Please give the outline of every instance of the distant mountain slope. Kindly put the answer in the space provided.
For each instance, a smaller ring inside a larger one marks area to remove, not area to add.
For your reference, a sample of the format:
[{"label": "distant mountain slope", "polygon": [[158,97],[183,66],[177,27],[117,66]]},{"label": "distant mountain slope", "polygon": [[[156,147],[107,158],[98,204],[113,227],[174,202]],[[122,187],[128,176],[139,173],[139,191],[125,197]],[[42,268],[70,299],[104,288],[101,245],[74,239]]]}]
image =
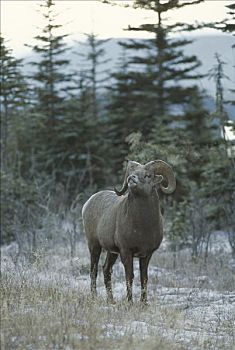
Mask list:
[{"label": "distant mountain slope", "polygon": [[[196,37],[193,43],[186,48],[186,52],[196,55],[201,60],[202,66],[198,70],[200,73],[207,74],[216,64],[215,54],[218,53],[225,64],[224,67],[224,72],[227,77],[228,78],[223,80],[224,94],[225,99],[230,100],[235,98],[231,93],[230,89],[235,89],[235,49],[232,49],[232,47],[235,43],[235,38],[230,35],[213,35],[209,36],[202,36]],[[213,79],[207,77],[200,80],[201,87],[205,89],[212,98],[213,100],[215,96],[215,83]],[[235,120],[235,107],[228,104],[226,108],[229,115],[231,119]]]},{"label": "distant mountain slope", "polygon": [[[208,73],[211,68],[216,64],[215,53],[219,54],[225,63],[224,70],[229,79],[230,80],[224,81],[225,90],[234,87],[235,83],[235,68],[233,67],[235,64],[235,51],[232,47],[235,43],[235,38],[230,35],[220,35],[216,36],[212,35],[210,36],[200,36],[196,37],[193,43],[186,48],[186,52],[197,55],[201,62],[202,63],[201,72]],[[204,88],[210,92],[210,93],[214,93],[214,81],[207,78],[203,80]]]},{"label": "distant mountain slope", "polygon": [[[235,87],[235,49],[232,49],[232,46],[235,42],[233,35],[221,34],[219,35],[212,35],[208,36],[204,35],[198,36],[183,36],[194,40],[194,42],[185,47],[185,53],[188,54],[195,55],[200,59],[202,66],[198,69],[198,73],[206,74],[216,65],[215,52],[220,55],[222,60],[226,63],[223,70],[228,78],[223,80],[224,92],[225,99],[230,99],[234,98],[229,90],[230,89]],[[110,71],[115,71],[117,68],[119,58],[122,50],[118,42],[121,41],[126,41],[129,39],[116,39],[111,39],[105,44],[106,56],[111,60],[105,64],[105,69]],[[86,54],[88,50],[84,44],[78,43],[71,48],[68,58],[71,60],[71,70],[80,70],[84,64],[79,56],[74,54],[74,52]],[[201,88],[206,90],[209,96],[208,105],[213,106],[213,101],[215,94],[215,84],[213,79],[206,78],[200,79],[199,83]],[[235,119],[235,107],[229,105],[227,108],[230,118]],[[32,61],[35,57],[27,57],[25,61]],[[26,67],[27,72],[32,69]]]},{"label": "distant mountain slope", "polygon": [[[218,53],[223,61],[225,62],[224,71],[225,75],[229,78],[223,80],[224,94],[226,99],[234,99],[229,89],[235,88],[235,67],[235,49],[232,49],[232,46],[235,42],[234,36],[222,34],[221,35],[199,36],[188,37],[194,40],[194,42],[185,47],[185,54],[195,55],[200,59],[202,66],[198,69],[198,73],[207,74],[216,64],[215,53]],[[117,67],[119,58],[121,54],[121,48],[118,42],[121,41],[127,41],[128,38],[124,39],[112,39],[106,43],[105,47],[107,56],[111,60],[105,66],[105,68],[114,71]],[[209,96],[207,105],[213,109],[213,101],[215,94],[215,83],[213,79],[206,78],[200,79],[200,87],[206,90]],[[235,107],[228,105],[227,108],[230,118],[235,119]],[[86,48],[82,45],[76,45],[76,52],[86,52]],[[77,59],[72,59],[74,65]]]}]

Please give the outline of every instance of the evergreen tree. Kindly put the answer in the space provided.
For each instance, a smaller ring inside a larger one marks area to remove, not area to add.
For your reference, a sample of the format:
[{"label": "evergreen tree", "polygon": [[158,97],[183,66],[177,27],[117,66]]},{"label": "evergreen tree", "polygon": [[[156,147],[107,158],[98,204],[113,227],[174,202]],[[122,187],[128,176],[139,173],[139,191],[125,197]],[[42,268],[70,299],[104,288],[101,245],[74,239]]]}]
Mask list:
[{"label": "evergreen tree", "polygon": [[91,115],[94,120],[98,118],[100,114],[101,103],[100,102],[100,97],[99,90],[101,93],[105,81],[107,84],[107,69],[103,69],[104,66],[109,60],[105,58],[106,53],[104,47],[105,43],[109,41],[109,39],[104,40],[98,39],[98,37],[94,32],[89,34],[85,34],[87,38],[84,44],[88,52],[79,54],[84,58],[82,64],[84,67],[83,71],[85,72],[88,85],[90,92],[90,103]]},{"label": "evergreen tree", "polygon": [[68,107],[68,99],[71,86],[69,82],[71,79],[71,75],[68,71],[69,61],[66,57],[66,53],[68,52],[68,48],[64,40],[68,35],[58,33],[63,26],[56,21],[57,14],[55,11],[55,2],[52,0],[46,0],[40,6],[45,23],[42,33],[37,35],[34,39],[38,42],[34,45],[29,45],[37,57],[31,64],[36,68],[31,78],[34,80],[35,94],[35,104],[33,108],[34,117],[40,120],[40,127],[36,135],[35,150],[35,161],[38,172],[46,172],[56,180],[65,184],[68,180],[64,166],[67,162],[69,156],[75,151],[71,149],[71,142],[68,135],[67,128],[69,123],[67,119]]},{"label": "evergreen tree", "polygon": [[[152,35],[153,39],[137,40],[121,43],[129,54],[127,68],[125,72],[125,78],[130,77],[132,80],[126,101],[133,95],[136,96],[134,111],[135,120],[134,124],[131,114],[124,114],[127,119],[131,119],[133,125],[142,132],[144,139],[148,141],[141,149],[135,148],[134,160],[147,160],[157,158],[161,158],[173,164],[177,179],[177,189],[174,195],[173,204],[171,199],[164,199],[172,209],[171,216],[171,237],[174,241],[172,246],[185,244],[189,239],[187,235],[185,207],[194,208],[196,201],[200,202],[200,198],[193,199],[193,194],[198,193],[204,179],[204,166],[209,162],[208,153],[214,137],[209,114],[203,106],[203,97],[196,81],[202,77],[195,70],[201,65],[196,56],[184,55],[184,48],[193,41],[170,35],[176,33],[188,32],[198,27],[180,23],[176,23],[172,25],[168,25],[165,18],[171,11],[179,9],[183,6],[196,5],[202,1],[181,2],[177,0],[162,1],[158,0],[152,1],[138,0],[134,2],[135,7],[148,9],[156,13],[157,23],[144,24],[136,28],[129,27],[129,30],[138,31],[144,31]],[[125,132],[125,125],[120,117],[114,122]],[[121,82],[118,78],[115,87]],[[134,136],[127,139],[133,142]],[[116,110],[121,107],[121,102]]]},{"label": "evergreen tree", "polygon": [[[125,68],[121,70],[119,74],[114,75],[116,82],[113,89],[114,93],[111,101],[111,108],[112,114],[116,115],[114,122],[120,136],[119,140],[120,144],[119,153],[126,154],[127,150],[122,148],[126,137],[130,132],[140,130],[144,138],[168,147],[174,143],[175,147],[187,150],[188,144],[199,146],[211,138],[208,122],[208,114],[203,107],[202,95],[197,86],[197,80],[202,77],[194,70],[201,65],[196,56],[184,55],[184,48],[193,41],[189,39],[174,38],[169,34],[185,32],[195,29],[196,27],[180,23],[168,25],[165,19],[169,12],[185,6],[199,4],[201,0],[183,3],[177,0],[162,1],[158,0],[152,1],[138,0],[133,3],[136,8],[145,8],[157,14],[157,23],[145,24],[135,28],[129,26],[129,30],[136,31],[142,31],[153,35],[152,39],[136,40],[130,40],[121,44],[125,48],[127,57]],[[197,127],[197,134],[193,133],[191,127]],[[130,122],[131,128],[127,127]]]},{"label": "evergreen tree", "polygon": [[[226,7],[228,10],[227,15],[228,17],[220,22],[213,23],[208,25],[208,27],[219,30],[226,33],[231,33],[234,37],[235,35],[235,23],[234,25],[235,17],[235,3],[232,3],[234,4],[226,5]],[[231,99],[233,100],[227,101],[233,105],[235,105],[235,99]],[[231,89],[232,94],[235,95],[235,89]],[[232,46],[233,50],[235,47],[235,42]],[[235,69],[235,66],[232,67]]]},{"label": "evergreen tree", "polygon": [[4,169],[7,165],[7,153],[9,134],[14,118],[16,118],[17,112],[20,119],[19,112],[25,108],[27,103],[27,85],[24,77],[21,71],[22,61],[21,59],[15,59],[12,53],[12,50],[5,45],[5,41],[3,37],[0,37],[1,53],[1,92],[0,96],[1,110],[1,132],[2,154],[2,164]]},{"label": "evergreen tree", "polygon": [[[201,77],[195,73],[195,69],[199,67],[200,63],[195,56],[186,56],[183,51],[184,47],[193,41],[189,39],[173,39],[169,35],[176,32],[189,31],[192,27],[181,23],[177,23],[170,26],[166,24],[164,19],[171,10],[175,10],[183,6],[196,4],[202,1],[195,1],[183,4],[175,0],[162,1],[158,0],[152,1],[138,0],[133,4],[137,8],[139,7],[151,10],[157,14],[157,23],[153,23],[141,25],[137,28],[129,27],[129,30],[136,31],[142,31],[152,34],[153,38],[142,41],[134,40],[130,43],[124,44],[126,48],[130,50],[131,54],[130,62],[132,67],[138,72],[136,76],[137,80],[137,86],[143,95],[142,99],[148,99],[142,111],[145,121],[150,127],[150,131],[156,124],[158,129],[160,125],[171,123],[173,119],[168,115],[172,113],[173,108],[178,114],[182,106],[184,106],[190,103],[190,99],[197,93],[197,88],[195,82],[194,85],[189,81],[196,80]],[[141,54],[132,55],[133,50]],[[161,137],[160,131],[156,137]]]},{"label": "evergreen tree", "polygon": [[95,189],[96,179],[94,179],[93,168],[91,165],[91,150],[97,149],[98,145],[94,140],[96,137],[95,129],[97,124],[93,119],[91,115],[90,100],[90,90],[88,86],[87,80],[84,72],[81,72],[79,76],[76,80],[77,89],[75,90],[78,94],[73,94],[66,104],[67,111],[66,115],[66,119],[63,124],[63,131],[58,135],[59,141],[57,150],[63,160],[61,164],[61,170],[63,171],[63,175],[69,179],[69,183],[67,183],[67,191],[74,193],[79,193],[84,191],[84,189],[88,189],[88,191],[94,191]]},{"label": "evergreen tree", "polygon": [[[225,6],[228,8],[228,12],[229,18],[226,20],[225,25],[223,28],[224,33],[225,32],[232,33],[233,36],[235,36],[235,26],[234,22],[235,18],[235,3],[228,5]],[[235,45],[234,43],[233,48]]]},{"label": "evergreen tree", "polygon": [[110,140],[112,140],[112,145],[110,155],[110,159],[112,159],[114,173],[116,173],[122,169],[123,160],[126,158],[128,151],[127,143],[125,143],[126,137],[130,134],[138,131],[139,126],[136,122],[136,116],[138,112],[136,106],[138,99],[134,92],[133,86],[134,82],[132,76],[128,71],[128,65],[125,48],[123,48],[119,61],[117,71],[111,74],[112,84],[108,87],[109,95],[109,102],[107,108],[109,116],[108,123],[108,128],[107,132]]},{"label": "evergreen tree", "polygon": [[221,60],[220,56],[216,54],[217,63],[211,72],[211,76],[215,79],[216,95],[216,109],[212,116],[216,121],[217,128],[218,130],[216,147],[213,147],[208,154],[209,160],[203,169],[204,175],[204,181],[200,191],[203,197],[208,199],[209,205],[208,213],[206,218],[209,222],[213,222],[213,229],[217,229],[226,230],[228,233],[229,242],[231,246],[233,255],[235,255],[235,234],[234,229],[235,225],[235,221],[233,213],[235,208],[235,163],[234,142],[226,138],[226,127],[231,126],[235,131],[234,121],[229,121],[224,105],[225,105],[223,83],[223,79],[227,77],[224,74],[223,67],[225,63]]},{"label": "evergreen tree", "polygon": [[[1,208],[2,227],[1,238],[1,242],[4,243],[14,239],[16,230],[20,230],[19,225],[25,222],[26,214],[32,201],[34,191],[27,181],[30,176],[30,152],[33,144],[30,125],[31,117],[28,112],[29,95],[27,82],[21,70],[23,61],[14,57],[11,49],[6,46],[4,38],[0,36],[1,52],[1,92],[0,96],[1,108],[1,157]],[[27,164],[27,179],[24,178],[23,170]],[[28,143],[26,138],[30,139]],[[23,138],[20,137],[24,134]]]},{"label": "evergreen tree", "polygon": [[[225,27],[223,27],[223,31],[227,33],[231,33],[234,37],[235,35],[235,22],[234,24],[235,18],[235,3],[225,6],[229,9],[228,13],[229,17],[225,23]],[[234,98],[230,101],[229,101],[234,107],[235,105],[235,98]],[[235,96],[235,89],[231,89],[233,96]],[[233,50],[235,47],[235,42],[232,46]],[[233,67],[235,71],[235,64]],[[234,128],[234,133],[235,131],[235,126]]]},{"label": "evergreen tree", "polygon": [[108,61],[105,57],[106,54],[104,44],[109,40],[100,40],[95,33],[86,34],[87,40],[83,44],[85,47],[84,53],[79,53],[77,54],[83,58],[79,63],[82,67],[81,71],[76,73],[79,77],[78,84],[79,88],[78,97],[78,108],[75,113],[80,121],[80,129],[83,130],[80,136],[80,147],[81,151],[80,162],[81,169],[87,168],[86,171],[87,176],[84,177],[84,185],[94,189],[95,188],[104,186],[107,180],[107,157],[108,143],[106,133],[106,125],[107,119],[105,111],[105,85],[107,82],[108,73],[106,68],[103,68]]},{"label": "evergreen tree", "polygon": [[225,128],[229,125],[229,120],[228,115],[225,109],[224,91],[222,81],[223,79],[227,78],[224,72],[224,68],[225,62],[223,62],[221,58],[218,54],[214,54],[217,62],[215,66],[210,70],[210,78],[212,78],[215,80],[216,94],[215,98],[216,108],[215,112],[213,113],[213,117],[216,119],[219,126],[221,130],[220,130],[222,134],[222,139],[225,143],[226,139],[226,132]]},{"label": "evergreen tree", "polygon": [[36,85],[36,109],[47,117],[47,126],[55,125],[57,120],[64,117],[64,107],[63,102],[66,96],[65,90],[66,91],[70,75],[65,71],[69,64],[69,60],[64,57],[68,49],[64,41],[68,34],[59,34],[55,33],[63,26],[55,22],[57,15],[54,10],[55,2],[52,0],[46,0],[40,6],[42,10],[42,14],[46,22],[46,24],[42,31],[42,34],[37,35],[34,39],[38,42],[34,45],[29,45],[39,58],[37,62],[31,62],[32,65],[36,67],[36,72],[31,75]]}]

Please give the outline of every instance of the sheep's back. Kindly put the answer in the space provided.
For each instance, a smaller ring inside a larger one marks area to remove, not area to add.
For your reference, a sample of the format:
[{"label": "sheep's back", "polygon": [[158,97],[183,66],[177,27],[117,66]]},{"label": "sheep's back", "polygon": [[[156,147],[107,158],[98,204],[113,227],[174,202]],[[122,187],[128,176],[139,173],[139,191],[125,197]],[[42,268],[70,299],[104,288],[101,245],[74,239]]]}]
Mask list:
[{"label": "sheep's back", "polygon": [[112,191],[101,191],[91,196],[88,200],[84,205],[82,210],[82,214],[85,231],[87,237],[89,241],[94,240],[98,240],[99,236],[105,234],[106,231],[110,233],[111,226],[115,226],[115,208],[119,201],[119,197]]}]

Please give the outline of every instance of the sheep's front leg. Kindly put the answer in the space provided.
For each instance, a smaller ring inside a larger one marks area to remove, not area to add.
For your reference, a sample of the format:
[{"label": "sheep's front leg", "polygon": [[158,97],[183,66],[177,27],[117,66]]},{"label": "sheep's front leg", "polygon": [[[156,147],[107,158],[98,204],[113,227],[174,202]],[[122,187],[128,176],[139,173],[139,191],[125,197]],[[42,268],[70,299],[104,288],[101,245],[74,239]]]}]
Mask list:
[{"label": "sheep's front leg", "polygon": [[134,277],[133,268],[133,257],[131,253],[129,252],[122,252],[120,253],[121,257],[121,260],[124,266],[125,270],[126,281],[127,291],[127,300],[130,302],[132,302],[132,286]]},{"label": "sheep's front leg", "polygon": [[117,260],[118,254],[116,254],[108,252],[106,258],[103,268],[104,277],[104,281],[107,293],[108,299],[108,301],[112,303],[114,302],[112,290],[111,279],[112,272],[112,268],[116,260]]},{"label": "sheep's front leg", "polygon": [[96,282],[98,270],[98,264],[101,252],[101,247],[98,245],[90,247],[89,246],[90,250],[91,264],[90,270],[91,286],[91,292],[93,296],[95,296],[97,295],[96,286]]},{"label": "sheep's front leg", "polygon": [[147,291],[148,273],[148,266],[151,256],[151,255],[144,258],[140,258],[139,261],[140,271],[141,289],[141,302],[147,304]]}]

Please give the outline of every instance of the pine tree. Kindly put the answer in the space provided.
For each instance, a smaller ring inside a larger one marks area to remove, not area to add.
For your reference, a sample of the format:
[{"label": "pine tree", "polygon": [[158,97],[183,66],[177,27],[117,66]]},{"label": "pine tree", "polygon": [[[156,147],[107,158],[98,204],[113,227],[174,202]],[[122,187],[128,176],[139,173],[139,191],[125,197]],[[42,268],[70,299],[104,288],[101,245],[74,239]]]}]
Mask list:
[{"label": "pine tree", "polygon": [[[235,18],[235,3],[229,5],[227,5],[229,18],[226,20],[225,25],[222,30],[227,33],[231,33],[234,37],[235,35],[235,22],[234,24]],[[234,107],[235,105],[235,98],[228,102],[230,102]],[[231,89],[231,93],[232,93],[234,97],[235,94],[235,89]],[[235,42],[232,46],[233,50],[235,47]],[[233,67],[235,71],[235,64]],[[235,128],[234,126],[234,130],[235,132]]]},{"label": "pine tree", "polygon": [[227,78],[227,77],[224,72],[224,67],[225,63],[217,53],[216,52],[215,57],[217,62],[215,66],[210,70],[210,78],[212,78],[215,80],[216,94],[215,98],[216,108],[215,113],[213,113],[213,116],[217,121],[221,130],[220,130],[222,134],[222,139],[225,143],[226,139],[226,132],[225,128],[229,125],[229,120],[228,115],[225,109],[224,90],[222,82],[222,81]]},{"label": "pine tree", "polygon": [[112,145],[110,155],[110,159],[112,159],[114,173],[116,173],[122,169],[123,160],[126,158],[128,151],[128,146],[126,140],[127,136],[134,132],[137,132],[140,124],[135,122],[138,114],[136,106],[139,98],[134,94],[133,84],[134,82],[132,76],[128,71],[128,65],[125,48],[123,48],[119,60],[117,71],[111,74],[112,84],[108,87],[109,95],[108,93],[109,101],[107,107],[109,117],[108,122],[108,128],[107,133],[111,141],[112,139]]},{"label": "pine tree", "polygon": [[5,41],[3,37],[0,37],[1,53],[1,94],[0,100],[2,108],[1,109],[1,125],[2,159],[2,164],[4,169],[7,165],[7,153],[9,134],[13,121],[17,114],[26,107],[27,103],[27,85],[24,77],[21,71],[22,63],[22,59],[15,59],[12,53],[12,50],[5,45]]},{"label": "pine tree", "polygon": [[[197,86],[197,80],[201,77],[195,70],[201,65],[196,56],[184,55],[184,48],[193,41],[189,39],[172,38],[169,34],[185,32],[195,29],[197,27],[180,23],[168,25],[164,18],[172,11],[187,5],[199,4],[201,0],[183,3],[176,0],[163,1],[159,0],[152,1],[138,0],[133,3],[136,8],[145,8],[157,14],[157,23],[145,24],[135,28],[129,26],[129,30],[136,31],[143,31],[153,35],[152,39],[132,40],[121,43],[126,51],[127,59],[125,63],[125,69],[115,76],[116,80],[111,106],[112,113],[116,113],[115,123],[117,130],[122,130],[119,140],[123,145],[127,132],[140,130],[144,138],[166,147],[173,144],[178,148],[187,148],[185,140],[187,134],[188,143],[199,144],[205,142],[206,132],[209,138],[209,125],[205,133],[204,128],[207,123],[208,113],[204,110],[202,95]],[[196,137],[189,129],[194,126],[200,129]],[[122,145],[118,151],[122,152]],[[124,92],[119,91],[121,86]],[[128,122],[131,127],[127,128]],[[122,105],[124,110],[120,109]]]},{"label": "pine tree", "polygon": [[[228,5],[226,5],[227,10],[228,8],[227,14],[227,18],[219,22],[213,23],[208,24],[207,26],[210,28],[216,29],[225,33],[231,33],[234,37],[235,35],[235,23],[234,25],[235,17],[235,3]],[[235,105],[235,99],[231,99],[233,100],[227,101],[227,102],[233,104],[231,105]],[[231,92],[234,96],[235,94],[235,89],[230,89]],[[235,48],[235,42],[232,46],[232,50],[233,49]],[[235,66],[232,67],[235,69]]]},{"label": "pine tree", "polygon": [[[200,63],[195,56],[186,56],[183,51],[184,47],[193,41],[189,39],[174,39],[169,36],[170,33],[188,31],[192,27],[181,23],[177,23],[170,26],[166,24],[164,18],[171,10],[175,10],[183,6],[196,4],[202,1],[195,1],[183,4],[175,0],[170,0],[163,2],[159,0],[152,1],[138,0],[134,3],[134,7],[139,7],[151,10],[157,14],[157,23],[153,23],[141,25],[137,28],[129,27],[129,30],[136,31],[142,31],[152,34],[154,38],[140,41],[133,39],[131,43],[123,44],[131,53],[130,63],[138,73],[136,75],[137,87],[142,93],[142,100],[147,101],[142,111],[150,130],[157,125],[154,132],[157,138],[161,137],[159,126],[170,124],[174,120],[171,116],[173,108],[179,113],[182,107],[190,103],[191,97],[197,93],[197,87],[189,81],[196,80],[201,77],[195,73],[195,69],[199,67]],[[132,55],[133,50],[141,54]],[[144,50],[147,54],[142,54]]]},{"label": "pine tree", "polygon": [[[235,18],[235,3],[228,5],[225,6],[228,8],[228,12],[229,18],[226,20],[225,25],[223,28],[223,30],[224,32],[233,33],[232,35],[235,36],[235,26],[234,22]],[[235,45],[234,43],[233,48]]]},{"label": "pine tree", "polygon": [[96,125],[91,115],[90,102],[90,90],[87,83],[85,72],[80,72],[80,75],[76,79],[77,88],[74,90],[72,95],[66,104],[67,113],[66,114],[66,118],[62,126],[63,130],[58,136],[58,144],[57,151],[61,156],[61,172],[60,177],[66,177],[70,180],[67,184],[67,190],[71,193],[79,193],[87,189],[94,192],[95,188],[96,179],[94,179],[93,168],[91,165],[91,151],[94,147],[93,143],[96,136],[94,129]]},{"label": "pine tree", "polygon": [[87,53],[79,53],[83,58],[82,66],[85,66],[83,70],[85,73],[87,81],[90,91],[90,101],[91,114],[94,120],[95,120],[99,117],[101,105],[100,101],[100,97],[98,92],[101,91],[104,86],[104,82],[108,83],[107,82],[107,78],[108,70],[103,68],[104,66],[109,60],[105,58],[106,53],[104,47],[105,43],[109,41],[109,39],[104,40],[98,39],[98,35],[94,33],[85,34],[87,41],[83,44],[86,48],[88,50]]},{"label": "pine tree", "polygon": [[106,181],[105,173],[107,168],[106,162],[107,160],[107,150],[108,148],[106,132],[106,123],[107,119],[105,111],[105,84],[107,84],[108,72],[106,68],[103,68],[108,61],[105,57],[106,54],[104,46],[108,40],[100,40],[96,34],[92,33],[86,34],[87,40],[83,44],[85,47],[84,53],[79,53],[77,54],[83,58],[79,63],[82,68],[83,69],[76,73],[79,77],[78,109],[76,113],[77,117],[80,121],[83,132],[80,139],[81,158],[80,163],[82,168],[87,167],[87,175],[84,184],[91,188],[103,186]]},{"label": "pine tree", "polygon": [[216,94],[215,98],[216,104],[216,109],[214,113],[212,113],[212,118],[216,120],[215,126],[217,127],[217,142],[215,147],[212,147],[208,154],[209,160],[203,168],[204,178],[200,191],[203,197],[208,199],[209,205],[207,221],[213,222],[213,229],[217,229],[226,230],[228,233],[229,242],[231,246],[233,255],[235,255],[235,234],[234,229],[235,225],[235,221],[233,213],[235,208],[235,179],[234,144],[232,140],[228,140],[226,136],[226,127],[231,126],[235,129],[233,121],[229,121],[224,105],[225,105],[223,83],[225,77],[223,68],[225,63],[221,60],[220,56],[216,54],[217,65],[211,70],[211,75],[215,81]]},{"label": "pine tree", "polygon": [[39,58],[37,62],[31,62],[32,65],[36,67],[36,70],[32,77],[35,82],[36,88],[36,109],[47,117],[47,126],[55,125],[57,120],[64,117],[64,109],[63,102],[66,96],[66,90],[70,76],[66,71],[70,61],[64,57],[68,49],[64,41],[68,34],[57,34],[57,31],[63,26],[55,22],[57,15],[54,10],[55,2],[52,0],[45,0],[45,3],[40,5],[46,24],[42,31],[42,34],[37,35],[34,39],[38,42],[34,45],[29,45]]},{"label": "pine tree", "polygon": [[[183,6],[196,5],[202,1],[181,2],[177,0],[163,1],[159,0],[151,1],[134,1],[135,7],[148,9],[156,13],[157,22],[141,25],[137,28],[129,27],[129,30],[145,32],[152,35],[152,39],[138,40],[130,40],[121,44],[129,54],[127,68],[125,72],[125,77],[129,76],[132,80],[131,88],[128,92],[127,101],[131,94],[136,96],[134,119],[133,125],[142,132],[144,138],[147,142],[142,149],[135,148],[135,160],[148,160],[158,157],[167,161],[174,166],[177,179],[177,189],[174,195],[175,202],[171,203],[172,199],[165,199],[172,208],[172,218],[178,217],[179,221],[172,221],[172,238],[179,237],[178,244],[185,243],[188,239],[182,230],[186,232],[185,219],[185,207],[189,206],[193,208],[194,204],[191,189],[196,188],[194,193],[198,193],[203,179],[203,167],[208,161],[208,155],[209,147],[213,141],[213,132],[210,121],[209,114],[203,106],[203,96],[197,85],[197,82],[201,77],[196,70],[201,65],[196,56],[185,55],[184,48],[193,41],[189,39],[182,39],[178,36],[171,36],[171,34],[193,31],[197,27],[181,23],[176,23],[169,26],[165,18],[171,11],[179,9]],[[124,125],[120,116],[119,120],[121,127]],[[126,117],[132,119],[129,113]],[[115,124],[118,125],[118,117]],[[131,136],[130,140],[135,138]]]},{"label": "pine tree", "polygon": [[[26,166],[25,158],[27,158],[27,166],[29,163],[30,149],[33,143],[31,138],[29,144],[25,141],[25,137],[21,139],[20,134],[28,135],[30,132],[29,125],[26,121],[28,114],[29,94],[27,81],[22,71],[23,61],[14,57],[11,49],[7,46],[3,37],[0,37],[1,51],[1,74],[0,72],[1,88],[0,98],[1,106],[1,171],[0,175],[1,179],[1,213],[2,223],[1,242],[5,243],[15,238],[16,225],[24,222],[26,214],[32,200],[32,189],[23,176],[24,175],[22,169]],[[27,170],[27,176],[30,177],[30,170],[28,165]],[[27,143],[27,148],[24,153],[24,145]],[[20,231],[19,227],[16,228]]]},{"label": "pine tree", "polygon": [[70,154],[74,152],[71,148],[71,143],[67,129],[70,122],[67,120],[68,106],[68,101],[71,89],[71,75],[68,70],[69,66],[69,61],[66,57],[68,50],[65,40],[68,34],[60,34],[62,25],[57,23],[56,19],[57,15],[55,8],[56,3],[52,0],[46,0],[40,6],[40,10],[45,21],[45,25],[41,33],[34,38],[37,43],[34,45],[28,45],[36,55],[35,59],[31,64],[35,69],[31,77],[34,83],[35,100],[32,109],[34,113],[34,118],[40,119],[40,128],[36,134],[35,149],[34,149],[37,168],[38,172],[45,172],[54,178],[56,182],[63,182],[64,184],[69,180],[66,176],[64,167]]}]

